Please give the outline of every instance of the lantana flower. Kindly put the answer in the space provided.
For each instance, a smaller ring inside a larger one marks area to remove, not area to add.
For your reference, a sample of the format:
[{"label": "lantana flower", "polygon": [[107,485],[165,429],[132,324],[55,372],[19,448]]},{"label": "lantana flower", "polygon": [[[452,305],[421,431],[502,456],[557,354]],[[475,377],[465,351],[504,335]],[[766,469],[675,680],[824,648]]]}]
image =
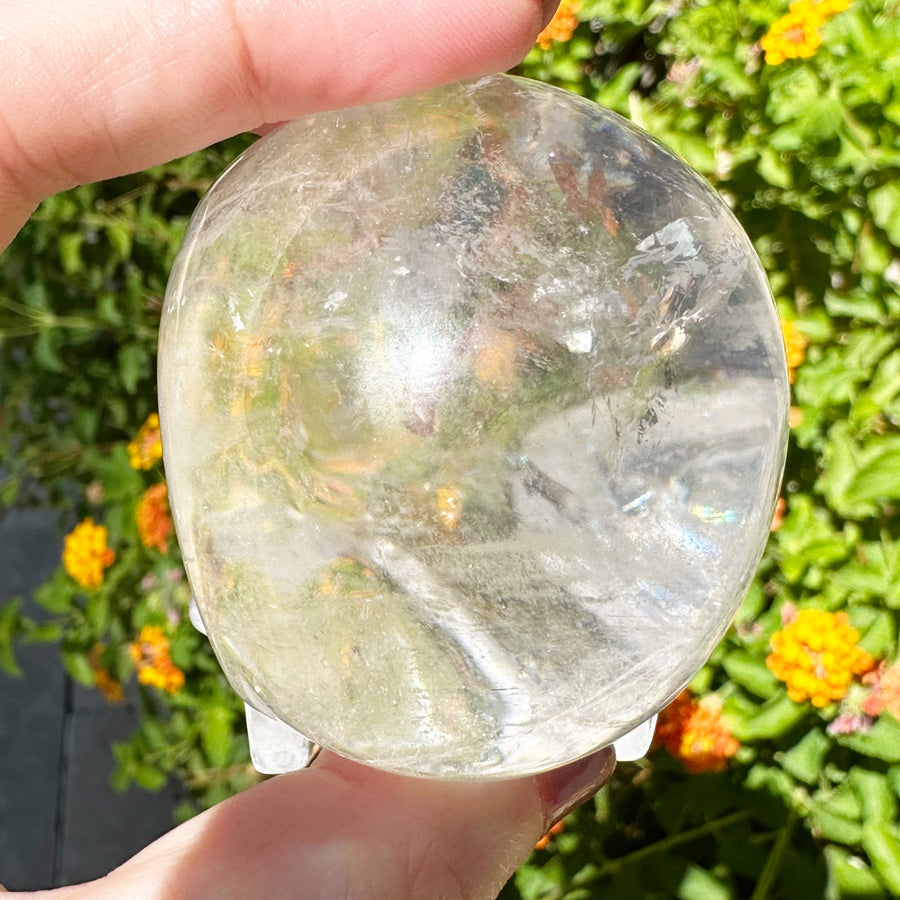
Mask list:
[{"label": "lantana flower", "polygon": [[850,6],[852,0],[798,0],[791,4],[788,12],[773,23],[769,30],[761,40],[761,46],[765,54],[765,62],[771,65],[778,65],[789,59],[804,59],[812,57],[823,43],[819,28],[832,17]]},{"label": "lantana flower", "polygon": [[144,547],[157,549],[160,553],[167,553],[169,548],[168,540],[172,532],[172,521],[170,515],[166,483],[162,482],[151,487],[144,492],[137,506],[135,517],[140,539]]},{"label": "lantana flower", "polygon": [[776,677],[787,684],[789,698],[799,704],[809,700],[817,709],[843,699],[855,677],[871,670],[876,662],[871,655],[858,646],[859,634],[851,625],[845,612],[832,612],[815,609],[803,609],[781,630],[772,635],[771,641],[772,653],[766,658],[766,664]]},{"label": "lantana flower", "polygon": [[781,326],[785,347],[790,383],[794,382],[796,371],[804,361],[808,344],[808,340],[791,320],[781,320]]},{"label": "lantana flower", "polygon": [[580,0],[561,0],[559,7],[551,20],[538,36],[537,43],[543,50],[549,50],[555,42],[563,43],[570,40],[579,23],[577,14],[580,10],[582,5]]},{"label": "lantana flower", "polygon": [[169,653],[170,641],[159,626],[144,626],[136,640],[129,645],[128,652],[137,670],[138,679],[140,683],[158,688],[174,695],[183,685],[185,680],[183,672],[172,662]]},{"label": "lantana flower", "polygon": [[88,517],[80,523],[65,537],[62,561],[66,572],[83,588],[94,589],[101,587],[107,568],[112,565],[116,557],[115,553],[107,544],[108,533],[105,526],[95,524],[92,518]]},{"label": "lantana flower", "polygon": [[862,680],[872,686],[872,691],[862,704],[863,711],[875,719],[885,711],[900,721],[900,661],[888,666],[884,660],[879,667],[866,675]]},{"label": "lantana flower", "polygon": [[102,664],[101,657],[106,645],[97,642],[92,649],[88,659],[93,675],[95,685],[103,697],[111,704],[121,704],[124,700],[124,693],[121,683],[111,676],[109,670]]},{"label": "lantana flower", "polygon": [[162,457],[162,448],[159,418],[157,413],[152,413],[148,417],[133,440],[128,445],[129,462],[132,468],[140,470],[150,470]]},{"label": "lantana flower", "polygon": [[681,762],[687,771],[693,774],[724,770],[728,760],[736,754],[740,746],[721,714],[721,701],[713,694],[698,700],[690,690],[685,690],[660,713],[655,734],[655,741]]}]

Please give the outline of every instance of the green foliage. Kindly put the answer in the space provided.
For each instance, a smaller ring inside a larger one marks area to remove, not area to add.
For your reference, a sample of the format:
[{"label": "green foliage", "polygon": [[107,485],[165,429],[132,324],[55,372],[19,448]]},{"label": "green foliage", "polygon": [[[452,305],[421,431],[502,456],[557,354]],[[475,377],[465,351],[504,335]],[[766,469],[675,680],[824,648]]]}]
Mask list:
[{"label": "green foliage", "polygon": [[[789,5],[768,0],[674,4],[629,0],[593,0],[582,4],[581,25],[569,43],[532,51],[521,71],[582,93],[636,121],[707,176],[727,200],[752,239],[763,262],[780,312],[806,340],[805,359],[796,372],[792,436],[785,480],[786,513],[767,550],[757,580],[733,628],[693,686],[701,693],[715,692],[741,748],[725,773],[681,776],[662,750],[636,770],[623,766],[594,814],[585,810],[519,873],[505,896],[526,898],[628,897],[885,897],[897,893],[897,763],[900,723],[885,711],[874,722],[863,710],[871,689],[856,682],[842,701],[821,709],[793,701],[766,665],[770,637],[796,607],[848,612],[867,652],[890,663],[897,659],[899,550],[896,506],[900,497],[900,231],[900,116],[900,4],[857,2],[822,26],[822,45],[812,58],[768,65],[757,43]],[[713,833],[693,835],[715,821]],[[621,786],[629,776],[640,789]]]},{"label": "green foliage", "polygon": [[[18,599],[0,608],[0,665],[13,675],[18,672],[14,649],[17,642],[58,642],[63,663],[73,680],[90,687],[124,684],[140,715],[140,728],[131,740],[116,747],[113,783],[122,790],[132,784],[159,791],[174,775],[192,789],[193,801],[180,815],[213,803],[260,779],[250,765],[241,705],[219,670],[207,641],[195,632],[187,618],[188,589],[173,536],[167,552],[142,545],[134,514],[145,490],[163,479],[159,465],[146,472],[132,469],[126,447],[150,412],[155,410],[156,337],[164,287],[189,214],[215,176],[249,141],[243,138],[157,169],[103,184],[82,187],[46,201],[3,257],[0,269],[0,326],[4,428],[0,433],[0,456],[3,460],[0,503],[51,502],[67,527],[86,515],[105,526],[116,557],[98,589],[82,588],[62,566],[33,596],[45,615],[40,621],[24,615]],[[185,688],[173,694],[139,683],[129,648],[147,624],[164,628],[172,661],[185,675]]]},{"label": "green foliage", "polygon": [[[522,867],[502,893],[507,900],[602,898],[801,898],[879,898],[900,894],[900,721],[874,706],[874,688],[856,678],[843,698],[823,707],[795,701],[766,664],[771,638],[799,608],[845,612],[874,660],[896,664],[900,606],[900,3],[859,0],[821,26],[823,44],[810,59],[766,64],[758,42],[788,6],[786,0],[667,2],[644,0],[583,0],[580,25],[569,41],[533,50],[518,71],[566,87],[634,119],[710,179],[747,230],[764,264],[779,311],[801,337],[793,392],[794,414],[784,492],[786,509],[734,626],[692,686],[698,695],[711,695],[741,747],[720,771],[692,774],[660,748],[640,763],[621,766],[610,784]],[[101,669],[135,696],[142,722],[132,739],[116,748],[115,785],[158,789],[173,775],[189,786],[196,800],[180,816],[253,783],[240,704],[222,677],[208,646],[189,626],[178,550],[143,547],[135,522],[137,500],[162,474],[131,469],[125,447],[155,406],[155,334],[165,281],[189,214],[205,187],[247,141],[239,140],[139,175],[78,189],[47,201],[3,258],[0,273],[3,410],[1,503],[47,501],[62,512],[66,527],[88,514],[107,526],[116,558],[97,590],[83,589],[62,568],[35,594],[47,617],[39,623],[23,615],[20,600],[0,608],[0,665],[14,673],[17,642],[56,641],[73,679],[102,685]],[[137,682],[131,646],[146,625],[162,628],[185,685],[172,693]]]}]

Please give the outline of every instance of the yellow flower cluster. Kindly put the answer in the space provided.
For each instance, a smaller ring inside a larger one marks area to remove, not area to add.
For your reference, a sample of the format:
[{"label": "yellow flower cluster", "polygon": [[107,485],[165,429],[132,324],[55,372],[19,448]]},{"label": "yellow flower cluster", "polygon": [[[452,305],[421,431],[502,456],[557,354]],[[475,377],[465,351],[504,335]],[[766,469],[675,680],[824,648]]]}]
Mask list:
[{"label": "yellow flower cluster", "polygon": [[136,509],[135,518],[141,542],[146,548],[154,548],[163,553],[167,553],[169,548],[168,541],[172,531],[172,522],[170,517],[166,483],[162,482],[151,487],[143,494]]},{"label": "yellow flower cluster", "polygon": [[156,413],[151,413],[141,427],[134,440],[129,443],[128,447],[129,461],[132,468],[140,470],[150,470],[154,464],[162,458],[162,449],[159,418]]},{"label": "yellow flower cluster", "polygon": [[102,584],[106,570],[115,560],[115,553],[107,544],[107,529],[103,526],[95,524],[92,518],[86,518],[74,528],[72,532],[65,537],[62,559],[65,570],[78,584],[85,588],[96,589]]},{"label": "yellow flower cluster", "polygon": [[808,340],[791,320],[781,320],[782,333],[785,346],[790,382],[794,382],[796,370],[802,364],[805,359]]},{"label": "yellow flower cluster", "polygon": [[711,695],[698,701],[689,690],[685,690],[665,709],[660,713],[655,734],[655,741],[660,744],[692,774],[721,771],[738,750],[740,745],[721,715],[721,704],[717,697]]},{"label": "yellow flower cluster", "polygon": [[570,40],[579,23],[577,15],[582,5],[580,0],[562,0],[553,18],[538,36],[537,43],[542,49],[547,50],[551,48],[554,42],[565,42]]},{"label": "yellow flower cluster", "polygon": [[789,11],[775,22],[760,42],[765,55],[765,62],[771,65],[778,65],[788,59],[809,58],[815,54],[822,42],[820,27],[836,14],[845,10],[851,5],[852,0],[797,0],[789,6]]},{"label": "yellow flower cluster", "polygon": [[815,609],[804,609],[783,629],[775,633],[771,639],[772,653],[766,658],[766,664],[776,677],[787,685],[789,698],[798,703],[808,700],[819,709],[843,698],[855,676],[864,674],[873,668],[875,661],[866,651],[858,647],[859,634],[850,624],[845,612],[834,613]]},{"label": "yellow flower cluster", "polygon": [[129,643],[128,652],[136,667],[140,683],[158,688],[172,694],[178,691],[183,685],[185,680],[183,672],[173,663],[169,655],[169,641],[159,626],[144,626],[135,642]]}]

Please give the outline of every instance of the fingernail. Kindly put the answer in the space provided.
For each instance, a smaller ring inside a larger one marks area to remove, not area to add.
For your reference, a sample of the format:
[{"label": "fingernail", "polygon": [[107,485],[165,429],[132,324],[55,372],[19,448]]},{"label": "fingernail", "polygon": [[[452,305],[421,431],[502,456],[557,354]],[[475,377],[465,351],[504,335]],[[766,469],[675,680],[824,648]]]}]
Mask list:
[{"label": "fingernail", "polygon": [[558,769],[535,776],[544,815],[544,825],[547,830],[560,821],[598,791],[608,780],[612,774],[616,763],[613,747],[608,747]]},{"label": "fingernail", "polygon": [[543,16],[542,29],[546,27],[552,19],[559,5],[560,0],[542,0]]}]

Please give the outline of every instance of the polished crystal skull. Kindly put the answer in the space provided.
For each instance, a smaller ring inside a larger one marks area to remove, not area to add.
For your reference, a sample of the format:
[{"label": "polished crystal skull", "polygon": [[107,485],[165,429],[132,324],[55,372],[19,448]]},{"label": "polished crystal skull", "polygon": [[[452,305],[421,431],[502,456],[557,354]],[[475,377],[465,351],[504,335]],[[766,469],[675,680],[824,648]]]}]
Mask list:
[{"label": "polished crystal skull", "polygon": [[665,705],[696,673],[724,633],[752,577],[769,531],[785,451],[788,387],[780,327],[759,261],[730,211],[701,178],[633,125],[581,98],[534,81],[496,75],[373,106],[315,115],[285,125],[248,149],[211,188],[191,222],[166,295],[160,346],[160,400],[166,468],[177,531],[203,623],[230,682],[250,706],[251,726],[308,739],[356,760],[399,772],[449,778],[523,776],[565,763],[619,738]]}]

